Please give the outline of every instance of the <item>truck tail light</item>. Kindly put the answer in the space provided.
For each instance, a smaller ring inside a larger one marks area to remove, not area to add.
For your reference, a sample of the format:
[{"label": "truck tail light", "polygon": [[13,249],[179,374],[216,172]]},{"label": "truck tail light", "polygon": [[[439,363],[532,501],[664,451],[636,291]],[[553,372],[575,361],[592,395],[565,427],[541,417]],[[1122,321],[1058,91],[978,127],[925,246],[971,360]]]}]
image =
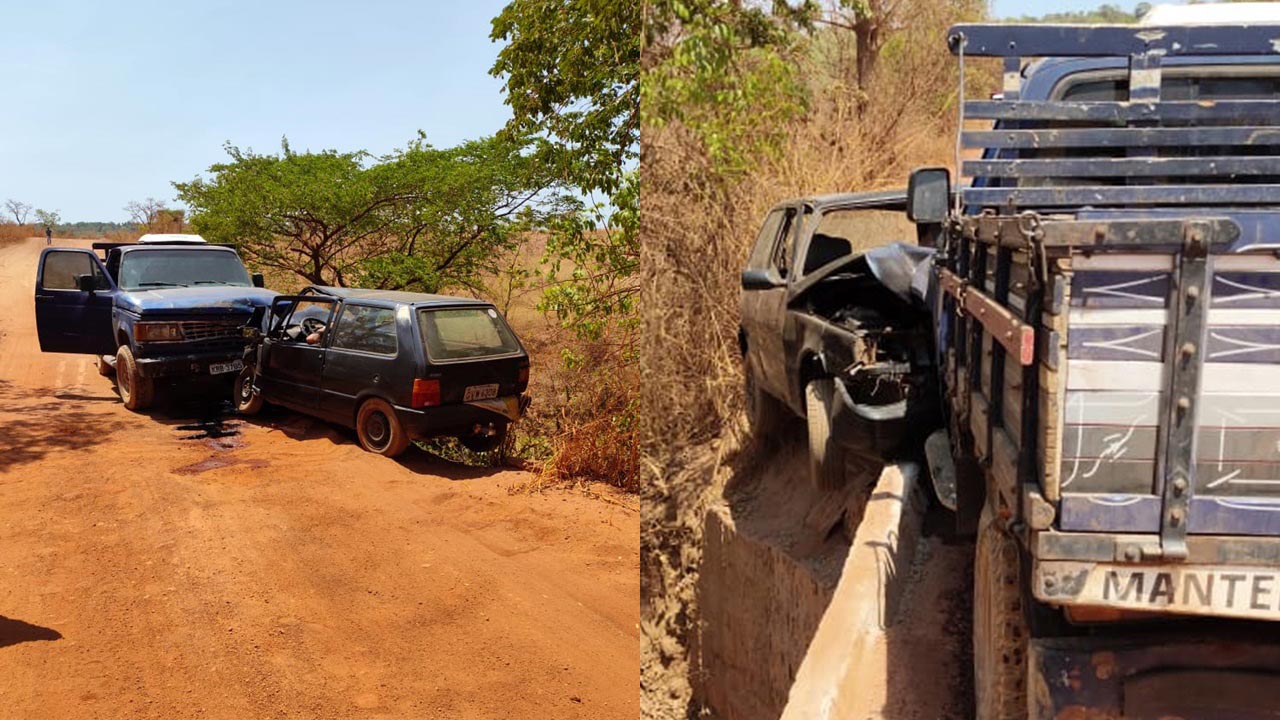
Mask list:
[{"label": "truck tail light", "polygon": [[530,368],[528,363],[526,362],[519,367],[518,372],[518,376],[517,378],[519,390],[522,391],[527,388],[529,377]]},{"label": "truck tail light", "polygon": [[438,379],[420,379],[414,379],[411,398],[411,407],[416,408],[431,406],[437,406],[441,404],[441,394],[440,383]]}]

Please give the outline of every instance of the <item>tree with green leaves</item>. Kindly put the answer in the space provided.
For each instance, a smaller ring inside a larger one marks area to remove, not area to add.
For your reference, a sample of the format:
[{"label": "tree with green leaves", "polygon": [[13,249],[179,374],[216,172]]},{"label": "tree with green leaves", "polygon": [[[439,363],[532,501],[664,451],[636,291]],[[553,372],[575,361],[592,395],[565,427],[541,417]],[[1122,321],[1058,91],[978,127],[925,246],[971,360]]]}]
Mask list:
[{"label": "tree with green leaves", "polygon": [[421,136],[404,149],[380,158],[363,151],[295,152],[284,140],[280,155],[261,154],[227,145],[230,160],[210,167],[210,177],[174,184],[179,198],[192,209],[192,227],[210,240],[236,244],[249,263],[293,274],[311,284],[348,285],[433,292],[452,286],[473,286],[477,274],[489,268],[493,250],[511,246],[515,231],[543,222],[546,214],[563,211],[558,182],[548,168],[536,160],[538,142],[506,133],[443,149],[430,146]]},{"label": "tree with green leaves", "polygon": [[36,224],[52,229],[57,227],[61,221],[60,214],[56,211],[48,211],[41,209],[35,209]]},{"label": "tree with green leaves", "polygon": [[[505,43],[491,72],[505,81],[507,103],[514,113],[506,131],[515,134],[535,133],[547,139],[539,155],[566,184],[579,189],[587,199],[574,215],[562,215],[550,225],[547,249],[553,283],[544,298],[544,305],[586,337],[598,338],[611,325],[628,332],[633,329],[637,293],[639,195],[635,170],[639,151],[641,13],[639,3],[608,0],[512,0],[492,22],[492,40]],[[559,277],[565,264],[573,266],[569,278]]]}]

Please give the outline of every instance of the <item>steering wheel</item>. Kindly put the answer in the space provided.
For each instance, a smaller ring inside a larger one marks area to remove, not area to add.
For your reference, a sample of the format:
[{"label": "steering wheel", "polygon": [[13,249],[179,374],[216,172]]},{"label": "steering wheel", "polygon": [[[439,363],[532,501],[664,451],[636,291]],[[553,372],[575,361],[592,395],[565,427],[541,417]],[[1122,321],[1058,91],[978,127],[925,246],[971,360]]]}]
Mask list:
[{"label": "steering wheel", "polygon": [[322,333],[326,328],[325,324],[315,318],[308,317],[303,319],[301,322],[301,326],[306,336],[317,333]]}]

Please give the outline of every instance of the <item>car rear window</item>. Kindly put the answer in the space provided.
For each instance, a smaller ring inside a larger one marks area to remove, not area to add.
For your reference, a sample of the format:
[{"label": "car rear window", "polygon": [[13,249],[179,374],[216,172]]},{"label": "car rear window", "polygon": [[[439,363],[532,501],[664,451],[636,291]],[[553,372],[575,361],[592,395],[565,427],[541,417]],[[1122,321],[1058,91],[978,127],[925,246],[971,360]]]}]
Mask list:
[{"label": "car rear window", "polygon": [[332,341],[332,347],[380,354],[395,355],[398,348],[394,310],[389,308],[354,305],[348,304],[343,311]]},{"label": "car rear window", "polygon": [[520,347],[513,334],[494,308],[476,307],[477,308],[425,309],[419,310],[419,326],[429,357],[433,360],[452,360],[505,355],[520,351]]}]

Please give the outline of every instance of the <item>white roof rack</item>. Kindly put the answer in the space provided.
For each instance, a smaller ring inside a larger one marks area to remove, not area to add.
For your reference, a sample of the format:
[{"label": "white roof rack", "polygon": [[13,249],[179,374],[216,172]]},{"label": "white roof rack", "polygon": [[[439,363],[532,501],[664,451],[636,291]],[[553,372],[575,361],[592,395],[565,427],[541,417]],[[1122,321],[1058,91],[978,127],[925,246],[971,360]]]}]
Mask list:
[{"label": "white roof rack", "polygon": [[137,242],[141,244],[207,244],[206,240],[200,236],[195,234],[179,234],[175,233],[157,234],[148,233],[140,237]]}]

